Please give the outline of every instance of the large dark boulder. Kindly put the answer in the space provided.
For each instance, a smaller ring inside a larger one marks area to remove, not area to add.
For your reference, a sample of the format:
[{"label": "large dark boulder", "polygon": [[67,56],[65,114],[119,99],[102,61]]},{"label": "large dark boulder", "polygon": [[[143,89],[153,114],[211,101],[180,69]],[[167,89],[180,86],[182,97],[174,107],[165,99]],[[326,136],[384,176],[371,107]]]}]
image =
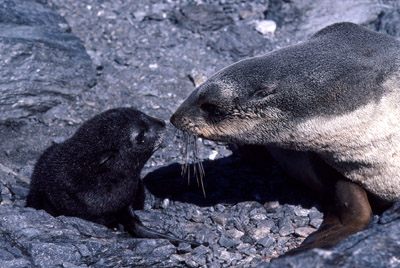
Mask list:
[{"label": "large dark boulder", "polygon": [[65,19],[55,13],[52,9],[40,2],[19,0],[15,1],[2,1],[0,8],[0,61],[1,65],[0,72],[1,81],[0,94],[0,124],[17,124],[28,118],[37,117],[60,105],[67,105],[75,100],[85,91],[94,86],[96,82],[92,63],[81,41],[73,34]]}]

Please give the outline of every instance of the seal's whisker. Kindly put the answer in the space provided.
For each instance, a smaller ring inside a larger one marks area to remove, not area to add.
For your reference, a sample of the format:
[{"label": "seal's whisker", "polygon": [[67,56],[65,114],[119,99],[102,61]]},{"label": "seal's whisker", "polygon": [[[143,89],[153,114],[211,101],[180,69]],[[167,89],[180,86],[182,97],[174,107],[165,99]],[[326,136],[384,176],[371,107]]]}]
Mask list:
[{"label": "seal's whisker", "polygon": [[197,185],[198,186],[200,186],[199,178],[198,173],[196,166],[196,165],[195,161],[192,165],[193,167],[193,173],[196,179]]},{"label": "seal's whisker", "polygon": [[[189,155],[190,149],[189,151],[190,142],[189,138],[191,137],[185,133],[184,132],[184,136],[185,144],[183,154],[184,158],[184,162],[181,169],[181,176],[183,176],[187,173],[188,169]],[[188,179],[188,185],[190,181],[190,180],[189,176]]]},{"label": "seal's whisker", "polygon": [[198,173],[196,167],[196,162],[198,161],[197,154],[197,138],[196,136],[192,136],[193,144],[192,156],[193,162],[193,171],[196,178],[197,184],[199,186],[200,186],[199,182],[199,178]]},{"label": "seal's whisker", "polygon": [[194,161],[193,165],[193,169],[196,179],[198,186],[200,186],[201,185],[204,197],[206,197],[203,180],[205,172],[199,157],[198,156],[197,136],[192,136],[193,138],[193,161]]},{"label": "seal's whisker", "polygon": [[201,185],[204,197],[206,198],[206,195],[204,186],[203,179],[205,175],[204,169],[203,165],[201,161],[198,161],[197,164],[199,169],[199,173]]},{"label": "seal's whisker", "polygon": [[[182,153],[184,157],[183,162],[181,169],[181,176],[187,175],[188,183],[190,185],[190,177],[195,176],[198,186],[201,186],[203,193],[204,197],[206,197],[204,185],[203,180],[205,173],[204,168],[198,154],[197,137],[183,132],[183,138],[185,142],[185,145]],[[193,175],[191,170],[193,167]]]},{"label": "seal's whisker", "polygon": [[204,178],[203,177],[205,176],[205,172],[204,167],[202,161],[198,161],[198,163],[197,163],[199,167],[200,175],[200,177]]}]

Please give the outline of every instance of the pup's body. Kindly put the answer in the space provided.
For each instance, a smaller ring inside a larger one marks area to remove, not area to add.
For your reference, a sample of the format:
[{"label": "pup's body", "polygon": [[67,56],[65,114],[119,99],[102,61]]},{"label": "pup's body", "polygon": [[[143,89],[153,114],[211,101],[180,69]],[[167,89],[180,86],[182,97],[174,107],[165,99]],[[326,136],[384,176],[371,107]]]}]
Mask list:
[{"label": "pup's body", "polygon": [[324,28],[306,42],[275,51],[269,54],[240,61],[220,71],[196,89],[171,117],[171,122],[177,127],[192,134],[213,140],[245,144],[267,145],[273,157],[287,170],[290,175],[299,179],[319,192],[320,196],[326,196],[331,203],[321,228],[307,238],[297,252],[314,247],[329,247],[351,234],[365,228],[370,221],[372,213],[370,203],[372,199],[390,203],[400,199],[400,42],[389,36],[373,32],[351,23],[338,23]]},{"label": "pup's body", "polygon": [[26,205],[38,209],[43,209],[54,216],[64,215],[78,217],[111,227],[121,223],[133,237],[156,238],[165,238],[174,243],[188,242],[153,231],[143,226],[140,221],[133,213],[133,208],[140,208],[144,200],[144,193],[140,178],[140,172],[146,162],[155,151],[160,147],[165,126],[164,122],[146,115],[132,108],[120,108],[106,111],[85,122],[70,139],[52,146],[46,150],[37,162],[32,176],[30,189]]}]

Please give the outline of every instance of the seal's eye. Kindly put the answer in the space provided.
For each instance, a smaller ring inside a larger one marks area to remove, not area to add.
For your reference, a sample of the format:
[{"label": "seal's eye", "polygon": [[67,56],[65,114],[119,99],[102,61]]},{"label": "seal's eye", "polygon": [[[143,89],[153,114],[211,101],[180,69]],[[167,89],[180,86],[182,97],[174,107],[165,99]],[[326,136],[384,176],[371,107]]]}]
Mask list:
[{"label": "seal's eye", "polygon": [[256,98],[264,98],[275,93],[276,93],[276,88],[264,88],[262,89],[261,89],[255,92],[253,96]]},{"label": "seal's eye", "polygon": [[200,108],[209,115],[212,116],[222,116],[226,113],[220,109],[217,105],[209,103],[203,103]]},{"label": "seal's eye", "polygon": [[135,138],[136,143],[139,144],[143,144],[145,141],[145,131],[143,130],[141,131],[140,131],[138,135]]}]

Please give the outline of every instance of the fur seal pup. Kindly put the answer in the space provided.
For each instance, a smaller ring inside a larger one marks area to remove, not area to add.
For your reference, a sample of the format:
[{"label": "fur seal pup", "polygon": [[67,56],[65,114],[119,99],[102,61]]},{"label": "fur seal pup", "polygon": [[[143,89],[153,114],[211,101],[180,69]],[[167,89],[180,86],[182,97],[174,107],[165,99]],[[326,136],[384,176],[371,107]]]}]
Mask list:
[{"label": "fur seal pup", "polygon": [[59,144],[53,145],[46,150],[39,159],[35,166],[31,180],[30,189],[27,199],[26,206],[38,209],[43,209],[53,216],[65,215],[78,217],[110,227],[122,224],[127,232],[135,237],[148,238],[160,238],[167,239],[174,244],[186,242],[196,246],[201,245],[196,242],[183,240],[157,232],[145,227],[133,212],[133,208],[141,208],[144,201],[144,190],[140,178],[140,172],[146,162],[150,157],[162,144],[162,137],[165,130],[165,123],[149,116],[132,108],[120,108],[109,110],[97,115],[84,123],[71,138]]},{"label": "fur seal pup", "polygon": [[326,210],[322,226],[304,241],[300,247],[290,252],[292,254],[316,247],[326,248],[332,246],[344,238],[365,228],[370,223],[372,215],[371,205],[379,201],[390,203],[400,199],[400,42],[390,36],[374,32],[352,23],[337,23],[322,29],[305,42],[274,51],[266,55],[243,60],[221,70],[193,91],[171,117],[172,124],[183,131],[211,140],[243,144],[264,145],[288,174],[302,181],[330,200],[330,208]]}]

